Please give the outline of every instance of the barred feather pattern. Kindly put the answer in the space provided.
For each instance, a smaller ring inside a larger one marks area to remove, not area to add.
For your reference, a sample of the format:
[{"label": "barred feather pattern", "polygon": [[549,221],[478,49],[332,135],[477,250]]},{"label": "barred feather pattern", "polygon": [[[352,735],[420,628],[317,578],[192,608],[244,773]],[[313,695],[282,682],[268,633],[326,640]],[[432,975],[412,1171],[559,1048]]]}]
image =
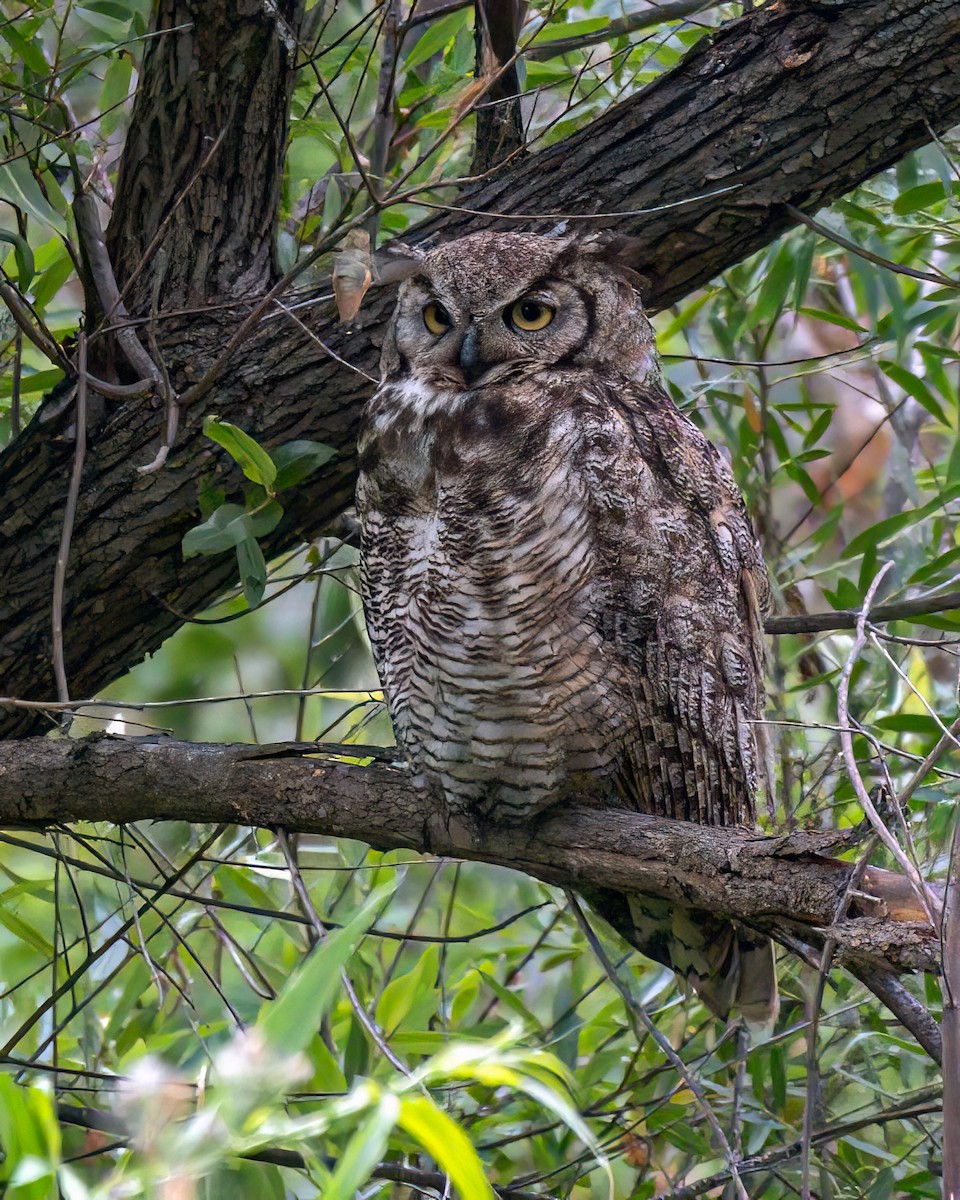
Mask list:
[{"label": "barred feather pattern", "polygon": [[[758,765],[755,725],[763,705],[761,623],[769,588],[758,543],[727,463],[662,390],[651,332],[629,275],[593,254],[526,235],[479,235],[430,253],[404,288],[383,350],[383,380],[368,407],[361,436],[357,503],[362,529],[361,579],[369,634],[396,731],[417,785],[450,811],[476,811],[500,821],[523,821],[567,798],[708,824],[753,824]],[[773,969],[768,942],[753,935],[698,938],[671,928],[662,911],[639,902],[625,918],[635,944],[684,972],[709,999],[711,973],[721,975],[711,1006],[720,1013],[736,1002],[736,986],[725,984],[734,958],[759,950],[766,973]],[[555,305],[555,341],[507,338],[511,301],[527,292]],[[448,334],[423,333],[424,311],[436,301],[451,321]],[[703,939],[722,963],[703,960]],[[755,1013],[770,1007],[768,986]]]}]

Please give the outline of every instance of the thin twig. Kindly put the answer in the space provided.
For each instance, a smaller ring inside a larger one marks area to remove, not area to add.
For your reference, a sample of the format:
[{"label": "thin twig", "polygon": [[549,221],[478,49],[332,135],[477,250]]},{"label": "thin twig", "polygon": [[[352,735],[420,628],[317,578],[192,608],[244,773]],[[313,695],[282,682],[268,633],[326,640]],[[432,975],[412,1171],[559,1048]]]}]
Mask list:
[{"label": "thin twig", "polygon": [[942,1040],[940,1027],[925,1005],[909,992],[900,979],[879,967],[866,966],[862,962],[849,966],[852,972],[884,1005],[913,1036],[922,1048],[939,1067],[943,1057]]},{"label": "thin twig", "polygon": [[140,475],[155,473],[163,467],[175,442],[179,426],[179,399],[160,351],[156,330],[159,307],[159,292],[165,277],[168,258],[167,252],[162,246],[157,252],[157,263],[152,284],[150,318],[147,325],[147,337],[153,359],[157,363],[161,376],[160,385],[164,400],[165,416],[165,427],[163,441],[153,461],[136,469]]},{"label": "thin twig", "polygon": [[[128,315],[121,297],[105,242],[95,198],[88,193],[80,193],[73,201],[73,210],[82,252],[92,279],[100,307],[105,317],[123,319]],[[140,342],[132,328],[122,326],[117,328],[115,335],[117,343],[127,362],[140,377],[149,378],[159,387],[161,380],[160,371]]]},{"label": "thin twig", "polygon": [[898,808],[902,809],[941,757],[955,744],[960,733],[960,717],[958,717],[925,758],[915,773],[899,793],[896,798],[896,804]]},{"label": "thin twig", "polygon": [[[133,918],[126,918],[105,940],[95,951],[93,959],[84,961],[68,975],[53,993],[44,998],[33,1013],[25,1020],[0,1049],[0,1057],[9,1054],[37,1024],[41,1022],[62,995],[67,994],[89,972],[93,962],[103,959],[110,949],[126,937],[127,933],[134,923]],[[190,856],[187,861],[159,886],[154,887],[153,897],[137,909],[137,915],[141,916],[148,912],[151,904],[164,895],[182,879],[191,868],[224,832],[226,825],[220,823]]]},{"label": "thin twig", "polygon": [[73,467],[65,506],[61,536],[54,574],[52,609],[52,651],[58,698],[62,704],[69,704],[70,698],[65,666],[63,638],[63,611],[66,573],[79,496],[86,449],[87,387],[86,365],[87,361],[87,347],[86,334],[81,330],[78,335],[78,359],[75,416],[75,443]]},{"label": "thin twig", "polygon": [[878,572],[868,590],[857,624],[856,637],[843,669],[837,695],[837,704],[841,746],[849,777],[862,808],[881,841],[901,867],[913,885],[918,898],[933,927],[937,925],[936,911],[919,871],[890,832],[876,808],[863,783],[853,749],[853,733],[849,713],[849,687],[854,666],[866,640],[865,628],[871,602],[884,576],[893,564],[889,561]]},{"label": "thin twig", "polygon": [[945,896],[941,931],[943,1000],[942,1032],[943,1044],[943,1194],[944,1200],[960,1200],[960,823],[956,823],[953,835],[948,883]]},{"label": "thin twig", "polygon": [[[905,1105],[880,1111],[872,1115],[823,1127],[815,1132],[813,1141],[817,1145],[833,1142],[851,1134],[892,1121],[909,1120],[919,1116],[940,1113],[941,1106],[935,1095],[940,1089],[925,1089],[924,1098],[913,1098]],[[770,1169],[795,1157],[800,1151],[800,1142],[798,1138],[785,1146],[778,1146],[770,1150],[743,1160],[740,1164],[741,1173],[746,1174]],[[728,1172],[724,1171],[700,1180],[692,1185],[656,1195],[670,1196],[672,1200],[690,1200],[714,1191],[732,1178]]]},{"label": "thin twig", "polygon": [[[84,1106],[61,1103],[57,1107],[57,1118],[65,1124],[110,1134],[122,1138],[120,1145],[127,1145],[128,1132],[122,1120],[112,1113]],[[448,1181],[446,1176],[440,1172],[424,1170],[391,1162],[380,1162],[372,1169],[371,1178],[394,1182],[418,1189],[442,1192]],[[297,1151],[275,1147],[268,1147],[263,1149],[239,1154],[242,1159],[300,1169],[304,1169],[311,1164]],[[556,1200],[543,1193],[514,1188],[508,1185],[492,1185],[495,1194],[507,1200]],[[325,1159],[328,1168],[334,1165],[333,1160]]]},{"label": "thin twig", "polygon": [[16,286],[4,274],[0,279],[0,295],[22,333],[56,366],[66,371],[70,369],[69,361],[64,354],[53,336]]},{"label": "thin twig", "polygon": [[380,380],[345,359],[325,343],[290,309],[285,306],[279,299],[275,298],[273,303],[301,329],[306,335],[322,349],[324,353],[346,368],[360,375],[376,386]]},{"label": "thin twig", "polygon": [[535,42],[525,50],[525,56],[528,60],[542,61],[595,45],[645,29],[688,17],[714,5],[715,0],[675,0],[671,3],[653,4],[639,12],[614,19],[605,27],[583,35]]},{"label": "thin twig", "polygon": [[833,230],[822,225],[794,206],[788,203],[783,206],[794,219],[800,222],[822,237],[835,243],[856,256],[893,272],[931,283],[937,286],[960,290],[960,282],[938,273],[922,271],[895,263],[861,246]]},{"label": "thin twig", "polygon": [[[390,146],[394,131],[394,93],[400,41],[398,34],[400,11],[399,0],[385,0],[383,7],[384,16],[380,31],[380,39],[383,45],[373,128],[373,144],[370,158],[369,177],[376,189],[376,197],[379,201],[383,196]],[[371,251],[376,248],[380,212],[378,208],[372,213],[367,226]]]},{"label": "thin twig", "polygon": [[[856,629],[862,611],[842,610],[837,612],[768,617],[764,622],[764,632],[770,635],[823,632],[846,629]],[[879,606],[871,609],[867,614],[870,624],[876,624],[922,617],[960,609],[960,591],[953,591],[937,596],[927,596]]]}]

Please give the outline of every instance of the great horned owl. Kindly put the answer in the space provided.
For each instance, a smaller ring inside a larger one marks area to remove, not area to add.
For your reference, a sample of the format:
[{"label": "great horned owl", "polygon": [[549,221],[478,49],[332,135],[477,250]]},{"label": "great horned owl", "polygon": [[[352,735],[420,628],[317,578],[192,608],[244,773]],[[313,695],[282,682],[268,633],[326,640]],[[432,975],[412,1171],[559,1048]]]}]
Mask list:
[{"label": "great horned owl", "polygon": [[[729,468],[714,447],[673,404],[662,387],[654,341],[631,271],[618,264],[599,239],[582,242],[522,234],[481,233],[452,242],[423,255],[403,284],[382,351],[382,381],[367,409],[361,439],[357,504],[362,526],[362,588],[370,638],[396,731],[416,783],[449,812],[472,811],[501,822],[525,821],[565,798],[707,824],[753,824],[757,769],[756,721],[762,706],[761,616],[769,589],[759,546]],[[744,929],[658,901],[603,892],[587,898],[642,951],[682,972],[718,1014],[735,1005],[749,1017],[769,1016],[777,995],[770,942]]]}]

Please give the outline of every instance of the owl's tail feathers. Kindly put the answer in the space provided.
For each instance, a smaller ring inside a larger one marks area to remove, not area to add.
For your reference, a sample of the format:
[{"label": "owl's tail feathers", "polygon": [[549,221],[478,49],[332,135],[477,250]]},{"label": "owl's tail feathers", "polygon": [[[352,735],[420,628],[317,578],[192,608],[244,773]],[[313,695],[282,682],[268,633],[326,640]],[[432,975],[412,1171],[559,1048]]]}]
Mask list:
[{"label": "owl's tail feathers", "polygon": [[727,925],[730,945],[727,960],[715,973],[700,977],[692,971],[688,976],[689,981],[710,1011],[724,1020],[732,1011],[739,1013],[749,1024],[768,1025],[775,1021],[779,1008],[779,1000],[773,944],[771,940],[733,923]]},{"label": "owl's tail feathers", "polygon": [[643,954],[675,970],[694,990],[713,1014],[724,1020],[735,1011],[751,1024],[766,1025],[775,1021],[779,1003],[773,944],[769,939],[738,924],[702,911],[680,907],[666,900],[642,896],[627,897],[604,890],[586,894],[591,906]]}]

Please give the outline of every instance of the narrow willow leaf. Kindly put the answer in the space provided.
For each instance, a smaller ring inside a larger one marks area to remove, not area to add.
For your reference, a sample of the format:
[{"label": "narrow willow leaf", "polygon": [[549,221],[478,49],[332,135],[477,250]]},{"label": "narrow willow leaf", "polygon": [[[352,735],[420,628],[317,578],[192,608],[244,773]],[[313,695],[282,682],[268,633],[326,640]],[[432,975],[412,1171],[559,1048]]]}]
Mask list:
[{"label": "narrow willow leaf", "polygon": [[252,535],[237,544],[236,550],[240,580],[246,602],[250,608],[255,608],[261,601],[265,592],[267,577],[267,568],[263,553],[256,539]]},{"label": "narrow willow leaf", "polygon": [[323,1191],[323,1200],[354,1200],[358,1190],[369,1178],[386,1151],[390,1135],[397,1123],[401,1107],[399,1099],[391,1093],[385,1093],[380,1099],[370,1118],[360,1124],[358,1129],[339,1156],[336,1168]]},{"label": "narrow willow leaf", "polygon": [[279,996],[262,1007],[256,1025],[268,1043],[278,1050],[289,1053],[305,1049],[312,1039],[321,1020],[333,1004],[341,985],[340,972],[372,923],[380,907],[396,888],[396,880],[375,890],[347,924],[316,945],[293,973]]},{"label": "narrow willow leaf", "polygon": [[29,244],[20,234],[10,230],[0,228],[0,240],[7,242],[14,247],[14,253],[17,264],[18,282],[21,291],[27,291],[35,274],[34,256]]},{"label": "narrow willow leaf", "polygon": [[23,158],[17,158],[0,165],[0,194],[7,202],[49,226],[57,232],[65,235],[67,231],[65,222],[44,195],[33,176],[27,160]]},{"label": "narrow willow leaf", "polygon": [[895,514],[876,523],[851,540],[840,552],[839,559],[844,560],[852,558],[878,546],[902,530],[918,523],[960,495],[960,483],[946,489],[939,495],[925,505],[905,512]]},{"label": "narrow willow leaf", "polygon": [[880,360],[879,365],[885,374],[922,405],[922,406],[943,424],[949,426],[949,421],[940,403],[934,396],[925,382],[902,365],[888,360]]},{"label": "narrow willow leaf", "polygon": [[460,1127],[428,1098],[423,1096],[413,1096],[402,1099],[398,1125],[421,1145],[449,1177],[461,1200],[490,1200],[494,1195],[492,1187],[486,1177],[482,1163],[475,1149]]}]

